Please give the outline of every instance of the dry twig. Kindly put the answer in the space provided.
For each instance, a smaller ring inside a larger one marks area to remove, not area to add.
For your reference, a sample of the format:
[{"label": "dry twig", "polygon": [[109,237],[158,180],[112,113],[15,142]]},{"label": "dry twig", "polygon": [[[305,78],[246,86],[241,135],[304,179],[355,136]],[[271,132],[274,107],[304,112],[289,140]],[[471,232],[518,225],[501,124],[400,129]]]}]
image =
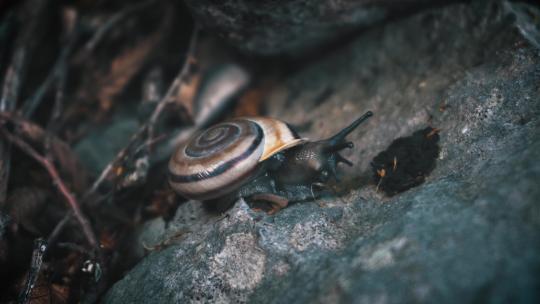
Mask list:
[{"label": "dry twig", "polygon": [[34,159],[43,167],[44,167],[52,179],[53,184],[57,187],[59,191],[66,201],[72,210],[75,217],[79,223],[89,244],[99,253],[99,248],[97,239],[91,227],[90,223],[82,212],[78,203],[74,195],[69,190],[59,175],[59,173],[49,159],[41,155],[33,148],[28,144],[19,138],[7,131],[3,127],[0,131],[3,137]]},{"label": "dry twig", "polygon": [[62,81],[61,78],[65,73],[66,67],[67,69],[66,63],[67,59],[71,53],[73,47],[76,40],[76,35],[72,34],[67,43],[63,48],[58,59],[57,60],[46,78],[33,95],[33,96],[25,101],[21,108],[21,111],[24,117],[31,117],[40,104],[44,96],[55,81]]},{"label": "dry twig", "polygon": [[96,47],[106,34],[120,22],[127,17],[141,9],[142,9],[154,3],[156,0],[151,0],[147,1],[141,2],[129,7],[115,14],[110,18],[101,26],[98,29],[85,45],[82,50],[81,54],[76,57],[78,57],[77,61],[81,61],[85,59]]},{"label": "dry twig", "polygon": [[[20,85],[20,80],[25,57],[25,49],[22,48],[15,51],[12,62],[6,73],[2,90],[2,95],[0,101],[0,113],[7,111],[12,111],[15,109]],[[0,139],[0,205],[5,201],[9,176],[11,160],[11,149],[10,144]]]},{"label": "dry twig", "polygon": [[73,216],[73,214],[71,211],[66,213],[66,214],[60,222],[58,222],[53,230],[50,234],[47,241],[50,244],[54,244],[56,241],[61,232],[65,226]]},{"label": "dry twig", "polygon": [[0,112],[0,123],[9,122],[13,124],[18,136],[31,141],[40,143],[44,148],[46,157],[52,162],[53,160],[58,162],[58,169],[72,178],[75,187],[80,191],[84,181],[84,174],[82,174],[78,165],[78,157],[68,144],[56,136],[49,129],[45,130],[42,127],[31,121],[11,112]]},{"label": "dry twig", "polygon": [[177,91],[182,83],[184,82],[187,75],[195,53],[195,49],[198,37],[199,30],[197,26],[195,26],[191,37],[189,46],[184,64],[181,69],[179,73],[169,88],[165,95],[158,104],[156,108],[150,117],[148,124],[148,134],[147,141],[152,141],[154,137],[154,132],[155,126],[161,114],[167,105],[174,101],[172,97]]},{"label": "dry twig", "polygon": [[31,265],[26,279],[25,286],[23,290],[19,296],[18,302],[23,304],[28,303],[31,294],[39,275],[44,255],[48,247],[47,243],[44,239],[40,238],[34,241],[34,247],[32,256]]},{"label": "dry twig", "polygon": [[[20,8],[24,26],[20,31],[16,40],[14,51],[11,57],[10,65],[7,70],[2,89],[2,95],[0,101],[0,112],[11,111],[15,110],[17,103],[22,80],[24,79],[27,58],[35,45],[35,35],[40,30],[39,25],[48,2],[47,0],[36,0],[32,1],[27,1]],[[5,203],[11,160],[11,149],[10,144],[0,139],[0,204]]]},{"label": "dry twig", "polygon": [[154,140],[154,132],[155,126],[161,114],[168,104],[172,103],[172,97],[176,92],[189,71],[189,66],[194,53],[198,35],[198,29],[196,26],[193,32],[188,51],[185,61],[179,73],[174,80],[167,91],[167,92],[161,99],[154,110],[147,123],[143,124],[136,133],[133,134],[127,146],[121,150],[119,152],[113,160],[104,168],[99,176],[93,184],[91,188],[87,191],[83,197],[83,202],[90,197],[95,194],[100,186],[113,169],[123,163],[125,157],[129,155],[128,152],[132,150],[137,142],[145,135],[147,136],[147,144],[149,148]]}]

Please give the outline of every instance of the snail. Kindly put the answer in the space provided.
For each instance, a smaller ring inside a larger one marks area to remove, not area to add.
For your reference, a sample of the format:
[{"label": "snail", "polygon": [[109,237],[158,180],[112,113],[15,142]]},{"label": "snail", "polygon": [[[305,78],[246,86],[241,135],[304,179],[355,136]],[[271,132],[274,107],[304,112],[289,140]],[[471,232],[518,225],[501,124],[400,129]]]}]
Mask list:
[{"label": "snail", "polygon": [[331,177],[337,180],[337,163],[342,163],[352,166],[351,162],[343,157],[338,152],[346,148],[352,148],[354,144],[344,138],[374,113],[368,111],[349,125],[330,138],[317,141],[310,141],[299,136],[290,125],[278,119],[263,117],[250,117],[233,119],[210,127],[196,133],[187,141],[179,145],[168,163],[169,183],[178,194],[189,199],[205,201],[224,200],[235,200],[241,197],[256,201],[265,201],[271,204],[272,208],[269,213],[273,213],[293,202],[308,200],[313,196],[312,185],[325,185]]}]

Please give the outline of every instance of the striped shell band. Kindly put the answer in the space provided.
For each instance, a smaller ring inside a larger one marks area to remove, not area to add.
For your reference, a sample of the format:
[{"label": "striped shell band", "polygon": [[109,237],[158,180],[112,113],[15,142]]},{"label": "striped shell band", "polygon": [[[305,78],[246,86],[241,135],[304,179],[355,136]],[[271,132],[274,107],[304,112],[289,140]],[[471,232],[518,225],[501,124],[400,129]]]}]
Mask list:
[{"label": "striped shell band", "polygon": [[196,134],[185,143],[179,146],[169,162],[169,182],[175,191],[186,198],[201,200],[206,200],[216,198],[232,192],[238,188],[258,173],[259,163],[282,150],[303,142],[285,123],[274,119],[257,117],[251,118],[237,119],[218,124]]}]

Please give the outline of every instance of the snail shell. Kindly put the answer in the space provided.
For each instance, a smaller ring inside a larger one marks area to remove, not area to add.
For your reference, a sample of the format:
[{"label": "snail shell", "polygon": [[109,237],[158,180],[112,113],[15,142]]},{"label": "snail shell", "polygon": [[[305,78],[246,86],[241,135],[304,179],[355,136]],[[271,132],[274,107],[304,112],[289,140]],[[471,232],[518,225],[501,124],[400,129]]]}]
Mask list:
[{"label": "snail shell", "polygon": [[212,199],[233,192],[256,175],[261,167],[260,163],[281,151],[300,144],[306,141],[298,136],[286,123],[276,119],[261,117],[251,117],[249,118],[241,118],[218,124],[195,134],[192,138],[179,146],[171,158],[169,165],[169,182],[173,189],[181,195],[191,199],[204,200]]}]

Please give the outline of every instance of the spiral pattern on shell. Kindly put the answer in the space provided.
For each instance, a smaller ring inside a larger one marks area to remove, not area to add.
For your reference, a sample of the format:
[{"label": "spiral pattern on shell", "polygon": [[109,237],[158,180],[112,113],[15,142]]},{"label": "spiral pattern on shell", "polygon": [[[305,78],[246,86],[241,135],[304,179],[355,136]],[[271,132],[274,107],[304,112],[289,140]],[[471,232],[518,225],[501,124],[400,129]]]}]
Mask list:
[{"label": "spiral pattern on shell", "polygon": [[178,194],[191,199],[204,200],[216,198],[232,192],[259,173],[260,166],[258,164],[282,150],[304,142],[286,123],[274,119],[261,117],[237,119],[215,125],[194,135],[191,139],[179,146],[169,162],[169,183]]}]

